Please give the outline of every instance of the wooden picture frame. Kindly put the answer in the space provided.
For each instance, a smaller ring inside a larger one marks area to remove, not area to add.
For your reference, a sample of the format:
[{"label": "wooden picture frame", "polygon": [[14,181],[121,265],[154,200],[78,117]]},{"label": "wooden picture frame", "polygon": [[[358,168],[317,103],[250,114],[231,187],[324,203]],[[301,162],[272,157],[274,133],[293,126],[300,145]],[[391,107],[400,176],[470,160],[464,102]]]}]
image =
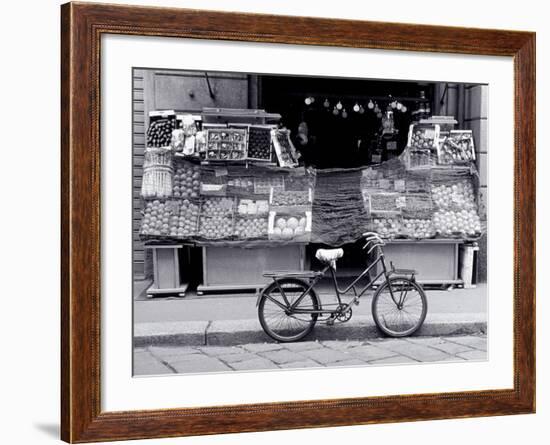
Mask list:
[{"label": "wooden picture frame", "polygon": [[[61,82],[61,148],[62,245],[61,308],[62,351],[61,360],[61,437],[68,443],[178,436],[421,420],[530,413],[535,412],[535,33],[525,32],[295,17],[97,4],[68,3],[61,7]],[[514,389],[324,400],[125,412],[102,412],[100,401],[100,179],[100,39],[103,34],[118,34],[259,42],[502,56],[514,57],[515,95],[514,286]]]}]

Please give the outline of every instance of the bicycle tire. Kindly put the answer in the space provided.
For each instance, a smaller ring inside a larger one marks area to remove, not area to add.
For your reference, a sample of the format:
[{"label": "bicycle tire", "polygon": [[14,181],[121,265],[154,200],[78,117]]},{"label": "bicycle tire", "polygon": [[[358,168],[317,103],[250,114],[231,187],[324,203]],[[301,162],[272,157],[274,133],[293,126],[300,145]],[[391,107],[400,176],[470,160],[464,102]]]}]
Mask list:
[{"label": "bicycle tire", "polygon": [[[384,334],[393,337],[405,337],[414,334],[424,323],[428,308],[427,298],[423,289],[419,284],[409,278],[399,277],[391,277],[377,289],[373,297],[371,306],[373,318],[376,325]],[[415,297],[409,297],[407,309],[404,309],[405,305],[400,309],[389,296],[390,284],[392,287],[392,291],[400,292],[407,288],[407,292],[404,303],[408,297],[408,292],[412,289],[417,295],[416,299],[410,300]],[[401,329],[402,323],[405,328]],[[415,309],[414,314],[411,309]],[[417,309],[420,304],[420,310]]]},{"label": "bicycle tire", "polygon": [[[297,299],[299,295],[308,289],[309,285],[301,279],[285,278],[271,284],[263,290],[258,303],[258,317],[263,330],[270,337],[279,342],[292,342],[301,340],[313,330],[319,314],[288,314],[271,299],[275,299],[286,306],[279,287],[282,287],[285,294],[291,303]],[[318,310],[320,306],[319,300],[315,292],[311,289],[300,303],[298,307],[307,308]],[[299,288],[299,292],[290,292],[291,287]],[[285,286],[289,291],[285,291]]]}]

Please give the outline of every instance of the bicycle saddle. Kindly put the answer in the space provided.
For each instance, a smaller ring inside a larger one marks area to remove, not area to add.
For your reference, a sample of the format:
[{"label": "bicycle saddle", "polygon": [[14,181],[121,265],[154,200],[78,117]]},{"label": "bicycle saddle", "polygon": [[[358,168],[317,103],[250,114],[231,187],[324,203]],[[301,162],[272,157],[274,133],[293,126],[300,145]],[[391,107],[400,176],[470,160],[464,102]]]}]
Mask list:
[{"label": "bicycle saddle", "polygon": [[318,260],[326,264],[331,264],[334,268],[336,260],[343,256],[344,252],[342,248],[338,248],[336,249],[318,249],[315,255]]}]

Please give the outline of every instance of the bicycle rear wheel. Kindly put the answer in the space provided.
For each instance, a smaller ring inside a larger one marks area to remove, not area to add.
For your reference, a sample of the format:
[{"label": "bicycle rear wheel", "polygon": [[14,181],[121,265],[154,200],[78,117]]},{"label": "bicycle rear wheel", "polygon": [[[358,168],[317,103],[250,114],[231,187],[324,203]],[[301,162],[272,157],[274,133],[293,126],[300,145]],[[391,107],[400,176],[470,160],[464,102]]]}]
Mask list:
[{"label": "bicycle rear wheel", "polygon": [[421,327],[425,319],[427,312],[427,300],[424,291],[420,285],[413,281],[407,278],[392,277],[379,287],[374,296],[372,302],[372,314],[377,327],[385,334],[392,337],[403,337],[411,335]]},{"label": "bicycle rear wheel", "polygon": [[[290,342],[300,340],[309,334],[313,328],[318,318],[318,314],[306,313],[296,313],[288,308],[308,289],[309,285],[300,279],[280,279],[277,283],[273,283],[263,291],[258,304],[258,314],[260,323],[265,333],[275,340],[281,342]],[[306,293],[301,301],[294,309],[299,311],[302,310],[318,310],[320,305],[318,298],[314,291],[311,290]]]}]

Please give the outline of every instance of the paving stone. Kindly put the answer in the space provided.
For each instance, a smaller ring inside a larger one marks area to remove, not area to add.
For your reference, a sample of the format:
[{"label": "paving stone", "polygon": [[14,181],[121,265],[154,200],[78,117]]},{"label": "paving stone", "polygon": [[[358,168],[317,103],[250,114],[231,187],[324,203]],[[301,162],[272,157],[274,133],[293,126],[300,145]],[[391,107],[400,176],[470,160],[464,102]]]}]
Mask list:
[{"label": "paving stone", "polygon": [[450,337],[446,337],[446,340],[452,342],[468,346],[477,349],[485,351],[487,350],[487,340],[486,336],[454,336]]},{"label": "paving stone", "polygon": [[291,351],[298,352],[308,350],[319,349],[325,347],[319,342],[314,341],[310,342],[303,342],[285,343],[283,348]]},{"label": "paving stone", "polygon": [[280,344],[276,343],[254,343],[250,344],[242,345],[243,348],[251,352],[261,352],[279,350],[283,348],[284,347]]},{"label": "paving stone", "polygon": [[173,361],[167,362],[179,373],[188,373],[211,372],[231,371],[231,368],[217,359],[202,355],[200,356],[195,356],[193,360]]},{"label": "paving stone", "polygon": [[434,337],[411,337],[406,339],[408,341],[416,344],[420,344],[440,350],[449,354],[454,355],[458,353],[472,350],[472,348],[468,346],[456,343],[446,341],[444,338]]},{"label": "paving stone", "polygon": [[387,364],[401,364],[418,363],[418,362],[405,356],[397,355],[398,356],[394,356],[386,358],[375,360],[369,361],[369,363],[374,365]]},{"label": "paving stone", "polygon": [[[294,352],[283,349],[282,350],[272,351],[268,351],[260,353],[259,355],[272,361],[277,364],[280,364],[300,361],[304,359],[303,355],[298,354]],[[309,352],[313,352],[311,351],[304,351],[301,353]]]},{"label": "paving stone", "polygon": [[203,354],[200,350],[190,347],[184,347],[170,346],[168,347],[154,346],[149,347],[149,351],[154,355],[161,358],[167,357],[182,356],[194,354]]},{"label": "paving stone", "polygon": [[371,345],[365,345],[349,349],[347,352],[354,357],[368,361],[391,357],[397,355],[394,351]]},{"label": "paving stone", "polygon": [[236,370],[255,370],[274,369],[278,369],[278,366],[274,363],[267,359],[258,357],[253,359],[234,363],[231,364],[232,368]]},{"label": "paving stone", "polygon": [[364,343],[363,342],[356,340],[340,340],[342,341],[334,340],[326,340],[328,341],[323,341],[322,344],[327,347],[338,350],[340,350],[352,348],[360,346]]},{"label": "paving stone", "polygon": [[246,360],[250,360],[258,357],[256,354],[244,351],[242,351],[242,352],[234,354],[230,354],[226,355],[227,354],[217,356],[218,359],[229,364]]},{"label": "paving stone", "polygon": [[285,368],[298,369],[305,368],[322,367],[324,366],[310,359],[306,359],[302,361],[285,363],[279,365],[280,368]]},{"label": "paving stone", "polygon": [[322,348],[324,349],[319,349],[304,351],[301,352],[301,354],[313,360],[322,364],[326,365],[349,359],[351,358],[349,354],[350,353],[346,353],[328,348]]},{"label": "paving stone", "polygon": [[469,351],[457,354],[457,356],[462,358],[466,360],[487,360],[487,353],[486,351],[476,350],[473,350]]},{"label": "paving stone", "polygon": [[242,352],[241,348],[234,346],[203,346],[198,348],[203,352],[211,356],[216,356],[226,354],[232,354]]},{"label": "paving stone", "polygon": [[421,344],[409,342],[403,339],[398,340],[390,340],[382,345],[384,348],[406,356],[420,362],[426,362],[439,361],[444,359],[449,355],[444,352]]},{"label": "paving stone", "polygon": [[173,373],[173,370],[168,367],[158,360],[152,355],[148,351],[142,352],[141,351],[134,355],[133,366],[133,374],[137,376],[138,375],[157,375],[168,374]]}]

